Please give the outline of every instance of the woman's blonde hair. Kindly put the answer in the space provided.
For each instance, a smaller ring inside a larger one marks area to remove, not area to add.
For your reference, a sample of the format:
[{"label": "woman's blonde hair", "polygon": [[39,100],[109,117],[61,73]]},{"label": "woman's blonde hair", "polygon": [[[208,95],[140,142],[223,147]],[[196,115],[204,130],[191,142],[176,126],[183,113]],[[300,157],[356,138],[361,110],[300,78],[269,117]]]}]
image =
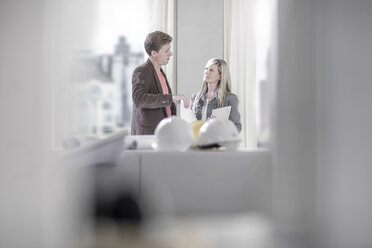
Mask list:
[{"label": "woman's blonde hair", "polygon": [[[227,64],[223,59],[211,58],[207,63],[206,67],[207,67],[213,64],[217,65],[218,71],[220,76],[220,80],[218,83],[217,90],[218,100],[217,98],[218,104],[218,108],[223,107],[224,102],[226,93],[231,93],[231,79],[228,65]],[[206,81],[203,81],[202,86],[198,93],[197,93],[193,106],[194,111],[202,96],[206,93],[208,89],[208,85]]]}]

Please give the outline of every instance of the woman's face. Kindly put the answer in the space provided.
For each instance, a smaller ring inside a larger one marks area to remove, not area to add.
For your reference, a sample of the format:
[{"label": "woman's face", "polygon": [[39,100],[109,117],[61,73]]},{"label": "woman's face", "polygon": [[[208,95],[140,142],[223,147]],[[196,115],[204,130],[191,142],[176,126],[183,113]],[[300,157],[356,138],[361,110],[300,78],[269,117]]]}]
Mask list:
[{"label": "woman's face", "polygon": [[219,72],[218,70],[218,66],[214,64],[207,64],[207,65],[204,70],[203,76],[203,80],[210,84],[217,83],[218,83],[221,77]]}]

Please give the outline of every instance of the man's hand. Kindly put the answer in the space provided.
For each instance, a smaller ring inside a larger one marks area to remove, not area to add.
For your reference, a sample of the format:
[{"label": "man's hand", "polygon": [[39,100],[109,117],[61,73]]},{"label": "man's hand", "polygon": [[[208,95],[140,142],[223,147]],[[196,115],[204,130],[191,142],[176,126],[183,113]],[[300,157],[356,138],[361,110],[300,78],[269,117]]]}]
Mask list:
[{"label": "man's hand", "polygon": [[177,104],[178,104],[182,103],[180,102],[183,101],[183,104],[185,108],[189,108],[189,103],[187,99],[184,95],[173,95],[173,102]]}]

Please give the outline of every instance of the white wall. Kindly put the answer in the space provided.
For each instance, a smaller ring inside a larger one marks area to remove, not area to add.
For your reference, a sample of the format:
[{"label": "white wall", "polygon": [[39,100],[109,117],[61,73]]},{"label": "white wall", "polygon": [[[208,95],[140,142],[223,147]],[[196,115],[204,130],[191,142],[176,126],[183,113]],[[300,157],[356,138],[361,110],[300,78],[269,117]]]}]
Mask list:
[{"label": "white wall", "polygon": [[[30,1],[18,0],[0,1],[0,107],[1,111],[0,144],[0,247],[70,247],[61,230],[59,221],[63,218],[54,214],[60,206],[61,195],[53,194],[66,183],[63,173],[59,174],[49,157],[52,141],[52,117],[53,113],[52,88],[53,83],[66,83],[67,78],[64,72],[71,64],[66,62],[67,53],[68,49],[79,47],[82,43],[76,42],[86,30],[80,28],[87,19],[83,18],[81,10],[74,1],[52,1],[34,0]],[[67,98],[64,103],[70,100],[70,95],[63,95]],[[64,125],[58,122],[57,128]],[[81,8],[90,13],[90,9]],[[57,240],[65,243],[53,243]],[[91,2],[84,6],[91,6]],[[66,12],[70,18],[66,18]]]},{"label": "white wall", "polygon": [[192,94],[200,89],[202,82],[202,75],[206,62],[212,57],[223,58],[223,47],[224,17],[223,0],[177,0],[177,49],[176,53],[177,65],[177,93],[186,95],[187,98],[190,98]]},{"label": "white wall", "polygon": [[372,142],[371,126],[372,114],[368,107],[372,105],[370,94],[372,90],[370,75],[372,34],[369,27],[372,22],[372,2],[367,0],[348,1],[344,0],[277,0],[276,50],[274,48],[274,73],[276,79],[274,94],[274,141],[273,152],[274,170],[275,218],[279,236],[285,237],[278,243],[279,247],[372,247],[372,201],[370,193],[372,186],[372,156],[370,149]]},{"label": "white wall", "polygon": [[274,203],[274,214],[276,218],[276,222],[280,235],[297,239],[307,238],[313,224],[314,187],[314,177],[316,161],[315,143],[316,139],[316,81],[315,58],[316,45],[315,40],[315,2],[306,0],[279,0],[277,6],[276,33],[276,40],[274,40],[273,59],[276,70],[273,74],[275,86],[273,109],[274,116],[273,131]]},{"label": "white wall", "polygon": [[43,87],[42,40],[43,31],[42,26],[42,1],[0,1],[0,107],[1,111],[0,146],[0,247],[41,247],[43,239],[42,233],[43,185],[43,163],[44,131],[46,127],[43,123],[45,117],[44,112],[45,107]]},{"label": "white wall", "polygon": [[372,155],[371,151],[372,143],[372,113],[370,109],[372,102],[371,94],[372,90],[371,77],[372,51],[371,47],[372,41],[371,25],[372,21],[372,1],[364,0],[349,1],[343,0],[330,0],[326,1],[319,1],[317,8],[317,40],[318,44],[317,57],[317,70],[318,74],[317,83],[320,103],[318,107],[319,129],[319,147],[320,167],[319,174],[324,176],[324,216],[327,233],[327,241],[334,247],[372,247],[372,200],[371,196],[372,180]]}]

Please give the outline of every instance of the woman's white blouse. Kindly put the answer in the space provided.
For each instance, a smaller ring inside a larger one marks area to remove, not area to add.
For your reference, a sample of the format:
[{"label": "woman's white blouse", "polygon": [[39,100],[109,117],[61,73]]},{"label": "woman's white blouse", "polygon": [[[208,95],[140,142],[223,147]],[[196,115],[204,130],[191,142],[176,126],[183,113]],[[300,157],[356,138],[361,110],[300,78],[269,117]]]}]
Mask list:
[{"label": "woman's white blouse", "polygon": [[211,99],[206,99],[206,103],[203,107],[202,112],[202,116],[201,120],[207,120],[207,114],[208,104],[210,103]]}]

